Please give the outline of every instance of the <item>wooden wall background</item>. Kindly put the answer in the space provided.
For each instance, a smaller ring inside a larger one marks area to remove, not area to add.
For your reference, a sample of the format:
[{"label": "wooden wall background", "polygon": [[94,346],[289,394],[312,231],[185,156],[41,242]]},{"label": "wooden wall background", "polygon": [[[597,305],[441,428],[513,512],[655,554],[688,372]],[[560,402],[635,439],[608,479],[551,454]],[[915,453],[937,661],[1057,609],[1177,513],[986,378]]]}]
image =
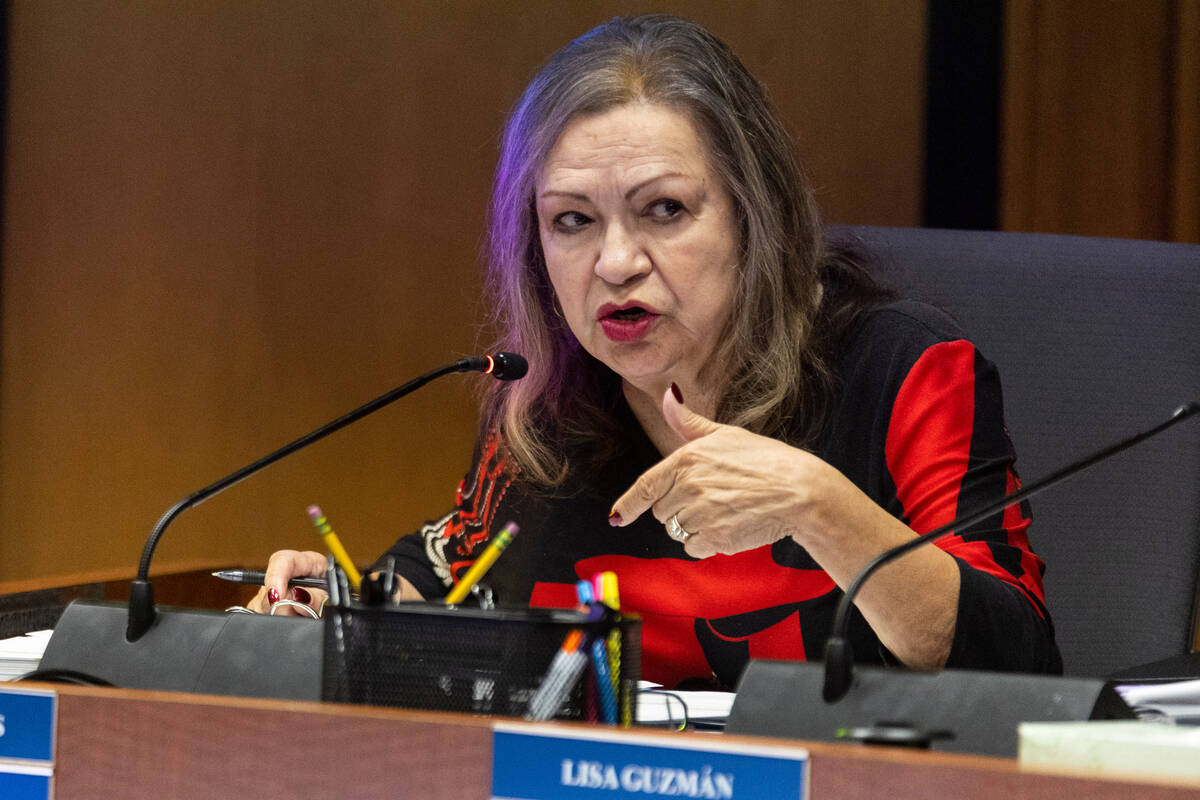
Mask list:
[{"label": "wooden wall background", "polygon": [[1114,2],[1009,0],[1006,10],[1000,221],[1002,229],[1180,241],[1200,243],[1200,0],[1118,0]]},{"label": "wooden wall background", "polygon": [[[455,0],[419,1],[205,0],[191,1],[16,0],[10,4],[0,334],[0,589],[131,576],[145,536],[163,510],[179,498],[419,373],[478,348],[479,246],[497,133],[520,88],[554,48],[606,18],[644,8],[642,3]],[[919,223],[924,3],[907,0],[709,2],[657,4],[707,24],[730,43],[768,86],[810,165],[830,219],[905,226]],[[320,545],[303,511],[308,503],[321,503],[351,553],[363,561],[450,504],[475,434],[471,378],[453,376],[269,469],[180,517],[157,550],[154,573],[230,564],[261,565],[274,548]]]},{"label": "wooden wall background", "polygon": [[[646,8],[628,0],[488,2],[484,0],[195,0],[9,0],[0,290],[0,589],[130,577],[145,536],[161,512],[177,499],[406,379],[480,347],[479,246],[498,129],[521,87],[553,49],[605,18]],[[1007,0],[1005,16],[998,228],[1200,242],[1200,0]],[[656,7],[695,18],[725,38],[769,87],[814,177],[828,219],[842,223],[920,225],[927,0],[667,0]],[[354,555],[363,561],[450,504],[475,434],[471,378],[454,375],[181,516],[159,549],[154,573],[230,564],[259,565],[277,547],[318,545],[303,508],[320,502]]]}]

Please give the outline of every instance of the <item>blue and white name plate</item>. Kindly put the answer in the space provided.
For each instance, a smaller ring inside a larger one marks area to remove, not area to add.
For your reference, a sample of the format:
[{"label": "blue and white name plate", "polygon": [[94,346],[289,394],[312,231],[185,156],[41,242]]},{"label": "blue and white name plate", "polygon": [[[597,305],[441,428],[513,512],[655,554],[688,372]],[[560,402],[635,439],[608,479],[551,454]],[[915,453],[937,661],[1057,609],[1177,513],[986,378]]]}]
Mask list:
[{"label": "blue and white name plate", "polygon": [[720,800],[756,800],[767,797],[806,800],[809,794],[808,752],[800,747],[757,746],[725,741],[719,735],[673,738],[607,730],[582,730],[545,726],[496,723],[493,732],[492,800],[585,800],[645,800],[652,797],[713,798]]},{"label": "blue and white name plate", "polygon": [[49,763],[53,761],[56,714],[56,693],[51,691],[0,686],[0,760],[17,760]]},{"label": "blue and white name plate", "polygon": [[49,766],[36,766],[0,763],[0,798],[7,800],[50,800],[52,793],[53,768]]},{"label": "blue and white name plate", "polygon": [[51,691],[0,686],[0,797],[4,800],[48,800],[52,795],[53,767],[57,694]]}]

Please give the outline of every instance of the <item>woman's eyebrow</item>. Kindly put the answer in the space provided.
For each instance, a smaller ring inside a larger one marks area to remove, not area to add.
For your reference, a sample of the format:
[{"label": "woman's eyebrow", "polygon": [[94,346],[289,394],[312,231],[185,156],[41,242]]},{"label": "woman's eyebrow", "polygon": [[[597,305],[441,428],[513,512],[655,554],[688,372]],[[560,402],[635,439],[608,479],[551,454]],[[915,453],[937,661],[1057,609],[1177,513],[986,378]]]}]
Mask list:
[{"label": "woman's eyebrow", "polygon": [[542,192],[537,196],[540,198],[544,198],[554,196],[564,197],[572,199],[587,201],[589,199],[586,194],[571,192],[560,190],[550,189]]},{"label": "woman's eyebrow", "polygon": [[644,180],[630,188],[625,194],[625,199],[629,200],[640,191],[647,186],[661,180],[679,177],[686,178],[690,176],[680,172],[667,172]]},{"label": "woman's eyebrow", "polygon": [[[655,182],[671,178],[688,178],[687,174],[680,172],[668,172],[642,180],[626,191],[624,196],[627,201],[640,191]],[[547,189],[538,194],[539,199],[554,196],[586,201],[590,199],[587,194],[557,189]]]}]

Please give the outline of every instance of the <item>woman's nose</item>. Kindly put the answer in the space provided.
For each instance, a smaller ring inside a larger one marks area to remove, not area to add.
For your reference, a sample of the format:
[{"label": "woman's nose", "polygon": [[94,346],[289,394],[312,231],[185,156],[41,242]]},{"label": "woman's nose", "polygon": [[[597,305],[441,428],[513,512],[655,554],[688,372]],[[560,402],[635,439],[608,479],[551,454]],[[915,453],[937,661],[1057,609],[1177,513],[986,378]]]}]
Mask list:
[{"label": "woman's nose", "polygon": [[624,226],[618,223],[607,225],[595,266],[595,273],[604,281],[614,285],[621,285],[648,273],[653,266],[648,254],[640,245],[635,237],[631,236]]}]

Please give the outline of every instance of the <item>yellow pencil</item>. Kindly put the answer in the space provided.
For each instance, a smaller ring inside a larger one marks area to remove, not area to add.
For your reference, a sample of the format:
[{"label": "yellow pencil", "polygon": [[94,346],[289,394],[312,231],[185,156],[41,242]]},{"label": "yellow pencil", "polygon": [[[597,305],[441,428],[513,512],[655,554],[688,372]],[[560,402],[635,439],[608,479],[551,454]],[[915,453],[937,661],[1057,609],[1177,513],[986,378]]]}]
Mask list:
[{"label": "yellow pencil", "polygon": [[361,584],[361,576],[319,506],[310,504],[307,511],[313,523],[323,537],[328,548],[345,573],[354,591],[359,592]]},{"label": "yellow pencil", "polygon": [[509,544],[519,529],[517,523],[509,521],[489,544],[485,550],[447,595],[445,599],[445,604],[456,604],[464,600],[471,590],[479,581]]}]

